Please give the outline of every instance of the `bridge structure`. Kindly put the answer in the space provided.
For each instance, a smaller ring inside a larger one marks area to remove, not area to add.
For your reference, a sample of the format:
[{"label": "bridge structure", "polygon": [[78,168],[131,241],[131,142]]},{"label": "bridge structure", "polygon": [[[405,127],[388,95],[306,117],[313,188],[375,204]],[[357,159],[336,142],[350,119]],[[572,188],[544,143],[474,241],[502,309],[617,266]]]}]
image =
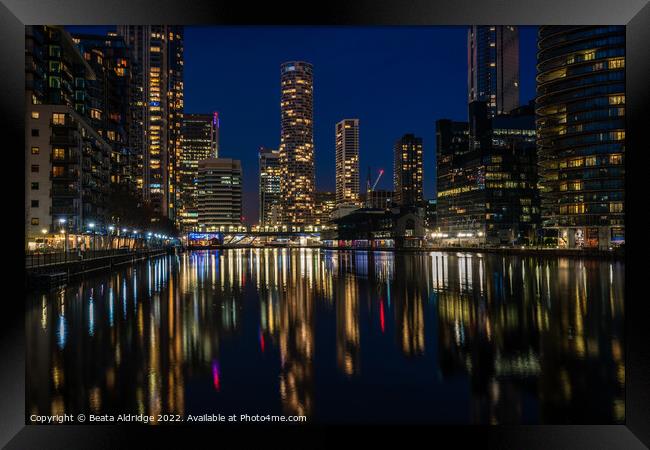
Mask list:
[{"label": "bridge structure", "polygon": [[241,229],[241,231],[208,232],[204,233],[200,232],[190,232],[183,240],[184,246],[189,249],[198,248],[246,247],[261,246],[274,246],[283,247],[295,245],[308,246],[320,246],[321,231],[311,231],[297,230],[293,231],[285,230],[270,230],[248,229]]}]

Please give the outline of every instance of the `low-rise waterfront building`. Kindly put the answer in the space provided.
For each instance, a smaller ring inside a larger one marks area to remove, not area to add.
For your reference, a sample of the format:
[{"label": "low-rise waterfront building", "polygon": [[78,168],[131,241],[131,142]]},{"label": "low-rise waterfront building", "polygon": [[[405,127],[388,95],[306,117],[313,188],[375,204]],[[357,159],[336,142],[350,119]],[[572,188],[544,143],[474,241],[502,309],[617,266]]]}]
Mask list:
[{"label": "low-rise waterfront building", "polygon": [[321,237],[323,244],[327,247],[383,248],[417,248],[423,246],[425,235],[425,229],[423,217],[414,210],[405,208],[395,208],[391,210],[367,208],[360,208],[343,216],[333,219],[331,229],[323,231]]}]

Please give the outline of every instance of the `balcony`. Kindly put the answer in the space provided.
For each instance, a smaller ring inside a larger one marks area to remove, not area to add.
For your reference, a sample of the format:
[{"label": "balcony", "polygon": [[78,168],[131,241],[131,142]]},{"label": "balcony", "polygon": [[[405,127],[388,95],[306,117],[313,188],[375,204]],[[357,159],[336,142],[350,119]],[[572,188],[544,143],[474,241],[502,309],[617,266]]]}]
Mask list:
[{"label": "balcony", "polygon": [[50,140],[50,144],[54,145],[65,146],[78,146],[78,140],[76,136],[67,134],[69,135],[51,135]]},{"label": "balcony", "polygon": [[50,179],[54,181],[63,181],[76,180],[79,178],[79,174],[78,170],[68,170],[56,175],[52,172],[50,172]]},{"label": "balcony", "polygon": [[60,216],[67,215],[65,216],[77,215],[79,214],[78,207],[72,206],[52,206],[50,209],[50,215],[55,216]]},{"label": "balcony", "polygon": [[79,151],[71,149],[65,152],[64,156],[56,156],[51,153],[50,156],[50,162],[60,164],[80,164],[80,155]]},{"label": "balcony", "polygon": [[62,186],[53,186],[51,190],[51,197],[79,197],[79,191],[78,187]]}]

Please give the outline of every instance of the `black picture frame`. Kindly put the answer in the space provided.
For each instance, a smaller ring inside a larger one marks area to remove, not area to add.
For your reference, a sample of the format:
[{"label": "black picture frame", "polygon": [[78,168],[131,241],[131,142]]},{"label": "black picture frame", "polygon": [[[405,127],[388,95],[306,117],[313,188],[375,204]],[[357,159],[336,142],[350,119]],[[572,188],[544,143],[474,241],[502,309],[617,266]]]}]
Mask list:
[{"label": "black picture frame", "polygon": [[365,439],[367,446],[387,443],[389,438],[407,447],[418,445],[464,448],[471,445],[513,449],[646,448],[650,443],[650,357],[646,307],[648,301],[643,293],[644,264],[632,262],[644,257],[643,215],[646,210],[643,199],[644,156],[650,152],[645,136],[650,109],[650,5],[647,0],[486,0],[479,2],[475,0],[378,0],[310,2],[273,2],[257,3],[240,1],[114,0],[0,0],[0,39],[2,78],[0,82],[4,158],[3,221],[6,268],[17,272],[15,278],[7,271],[4,285],[18,284],[23,265],[19,263],[24,253],[20,236],[24,231],[17,217],[24,197],[12,193],[23,188],[11,185],[11,175],[20,171],[24,163],[24,26],[32,24],[99,25],[116,24],[255,25],[424,25],[510,24],[517,25],[558,24],[599,24],[626,25],[626,147],[626,217],[627,259],[626,284],[626,425],[508,426],[345,427],[202,426],[161,426],[25,425],[25,327],[21,288],[5,288],[0,315],[0,443],[10,449],[27,448],[129,448],[137,445],[135,439],[144,435],[147,448],[165,448],[198,444],[200,437],[216,446],[234,438],[237,446],[245,448],[254,440],[261,440],[265,445],[310,448],[345,446],[350,431]]}]

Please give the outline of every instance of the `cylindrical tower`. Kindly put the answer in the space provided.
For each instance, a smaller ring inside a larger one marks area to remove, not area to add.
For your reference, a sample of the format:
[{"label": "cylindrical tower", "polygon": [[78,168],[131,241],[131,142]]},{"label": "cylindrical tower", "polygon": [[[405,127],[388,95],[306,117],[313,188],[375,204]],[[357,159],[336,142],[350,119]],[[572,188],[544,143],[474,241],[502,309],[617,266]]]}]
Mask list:
[{"label": "cylindrical tower", "polygon": [[536,119],[537,124],[542,214],[545,228],[558,229],[559,245],[570,247],[584,246],[605,248],[624,242],[624,206],[625,98],[625,28],[621,26],[541,26],[538,33]]},{"label": "cylindrical tower", "polygon": [[280,148],[281,186],[283,209],[283,224],[287,225],[302,226],[312,224],[312,211],[314,207],[315,176],[314,165],[313,124],[313,75],[312,64],[305,62],[296,61],[283,63],[281,67],[281,137]]}]

